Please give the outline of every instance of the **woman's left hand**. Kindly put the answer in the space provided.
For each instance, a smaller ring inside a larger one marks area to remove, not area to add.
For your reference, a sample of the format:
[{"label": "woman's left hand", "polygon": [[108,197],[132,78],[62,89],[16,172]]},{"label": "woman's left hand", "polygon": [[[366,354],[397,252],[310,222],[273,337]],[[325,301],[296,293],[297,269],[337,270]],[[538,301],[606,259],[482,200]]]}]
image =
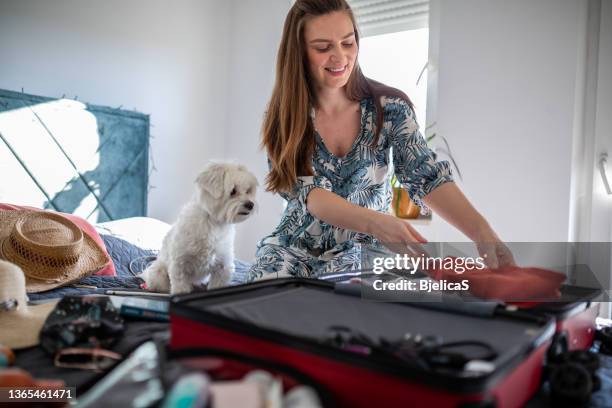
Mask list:
[{"label": "woman's left hand", "polygon": [[505,245],[493,231],[488,231],[480,236],[480,237],[475,243],[480,256],[484,258],[484,261],[487,267],[491,269],[497,269],[506,266],[516,266],[516,264],[512,253],[509,248]]}]

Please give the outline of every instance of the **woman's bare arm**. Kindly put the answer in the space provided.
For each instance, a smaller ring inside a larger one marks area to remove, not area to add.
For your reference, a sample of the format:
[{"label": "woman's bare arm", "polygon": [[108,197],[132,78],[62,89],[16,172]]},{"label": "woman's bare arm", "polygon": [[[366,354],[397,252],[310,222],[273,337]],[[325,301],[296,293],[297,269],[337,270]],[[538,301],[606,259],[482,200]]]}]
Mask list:
[{"label": "woman's bare arm", "polygon": [[494,232],[485,219],[472,205],[454,182],[448,182],[441,185],[423,198],[422,200],[430,209],[459,230],[470,239],[475,242],[490,240],[494,239],[499,240]]},{"label": "woman's bare arm", "polygon": [[[383,243],[391,244],[390,248],[397,251],[397,244],[416,242],[428,242],[406,221],[393,216],[365,208],[351,203],[334,193],[320,188],[315,188],[308,194],[307,207],[308,211],[315,217],[331,225],[353,231],[365,233],[373,236]],[[441,185],[422,199],[432,210],[461,231],[469,238],[476,243],[479,253],[485,257],[486,262],[489,267],[496,268],[501,265],[514,265],[513,256],[509,249],[504,245],[485,219],[471,204],[454,182],[448,182]]]},{"label": "woman's bare arm", "polygon": [[462,232],[475,243],[479,254],[484,257],[486,263],[491,269],[506,265],[516,265],[512,252],[500,239],[483,216],[476,210],[454,182],[448,182],[441,185],[423,198],[423,202],[437,214]]}]

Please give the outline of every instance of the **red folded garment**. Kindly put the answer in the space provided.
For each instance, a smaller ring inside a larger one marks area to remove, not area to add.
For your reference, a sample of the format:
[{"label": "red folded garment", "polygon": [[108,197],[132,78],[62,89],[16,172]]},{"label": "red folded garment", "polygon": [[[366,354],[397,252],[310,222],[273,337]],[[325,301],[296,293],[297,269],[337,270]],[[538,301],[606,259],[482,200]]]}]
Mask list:
[{"label": "red folded garment", "polygon": [[447,269],[433,269],[426,272],[435,280],[445,280],[449,282],[460,282],[467,279],[469,285],[469,292],[475,296],[484,299],[494,299],[512,303],[521,302],[537,302],[553,300],[560,297],[559,289],[566,276],[560,273],[544,269],[532,267],[505,266],[497,269],[474,269],[461,273],[457,273],[453,270]]}]

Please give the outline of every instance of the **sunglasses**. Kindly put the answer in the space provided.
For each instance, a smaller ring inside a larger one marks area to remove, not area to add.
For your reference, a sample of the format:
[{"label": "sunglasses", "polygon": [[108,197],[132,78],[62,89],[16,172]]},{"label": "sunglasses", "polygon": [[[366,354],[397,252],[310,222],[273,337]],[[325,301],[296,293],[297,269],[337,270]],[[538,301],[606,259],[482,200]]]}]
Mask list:
[{"label": "sunglasses", "polygon": [[99,348],[67,348],[59,350],[55,355],[54,362],[55,367],[84,369],[86,370],[103,371],[109,368],[123,357],[119,354],[112,351]]},{"label": "sunglasses", "polygon": [[14,298],[10,298],[10,299],[0,301],[0,311],[11,311],[16,309],[20,305],[19,304],[18,300]]}]

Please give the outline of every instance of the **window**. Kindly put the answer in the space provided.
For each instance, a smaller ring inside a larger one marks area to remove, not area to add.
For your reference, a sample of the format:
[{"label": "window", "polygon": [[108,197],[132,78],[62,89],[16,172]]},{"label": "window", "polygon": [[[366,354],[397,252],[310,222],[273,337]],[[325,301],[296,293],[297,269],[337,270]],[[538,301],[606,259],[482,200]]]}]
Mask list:
[{"label": "window", "polygon": [[411,30],[361,38],[360,45],[359,62],[365,75],[387,85],[400,89],[408,95],[414,104],[418,122],[421,129],[421,133],[425,134],[426,120],[427,80],[427,70],[423,70],[428,58],[428,38],[429,32],[428,28],[420,28]]},{"label": "window", "polygon": [[428,60],[428,53],[429,31],[428,25],[429,11],[429,0],[348,0],[357,20],[361,36],[359,61],[365,75],[387,85],[400,89],[408,95],[414,104],[418,122],[421,128],[421,132],[425,135],[426,121],[427,79],[427,71],[423,70]]}]

